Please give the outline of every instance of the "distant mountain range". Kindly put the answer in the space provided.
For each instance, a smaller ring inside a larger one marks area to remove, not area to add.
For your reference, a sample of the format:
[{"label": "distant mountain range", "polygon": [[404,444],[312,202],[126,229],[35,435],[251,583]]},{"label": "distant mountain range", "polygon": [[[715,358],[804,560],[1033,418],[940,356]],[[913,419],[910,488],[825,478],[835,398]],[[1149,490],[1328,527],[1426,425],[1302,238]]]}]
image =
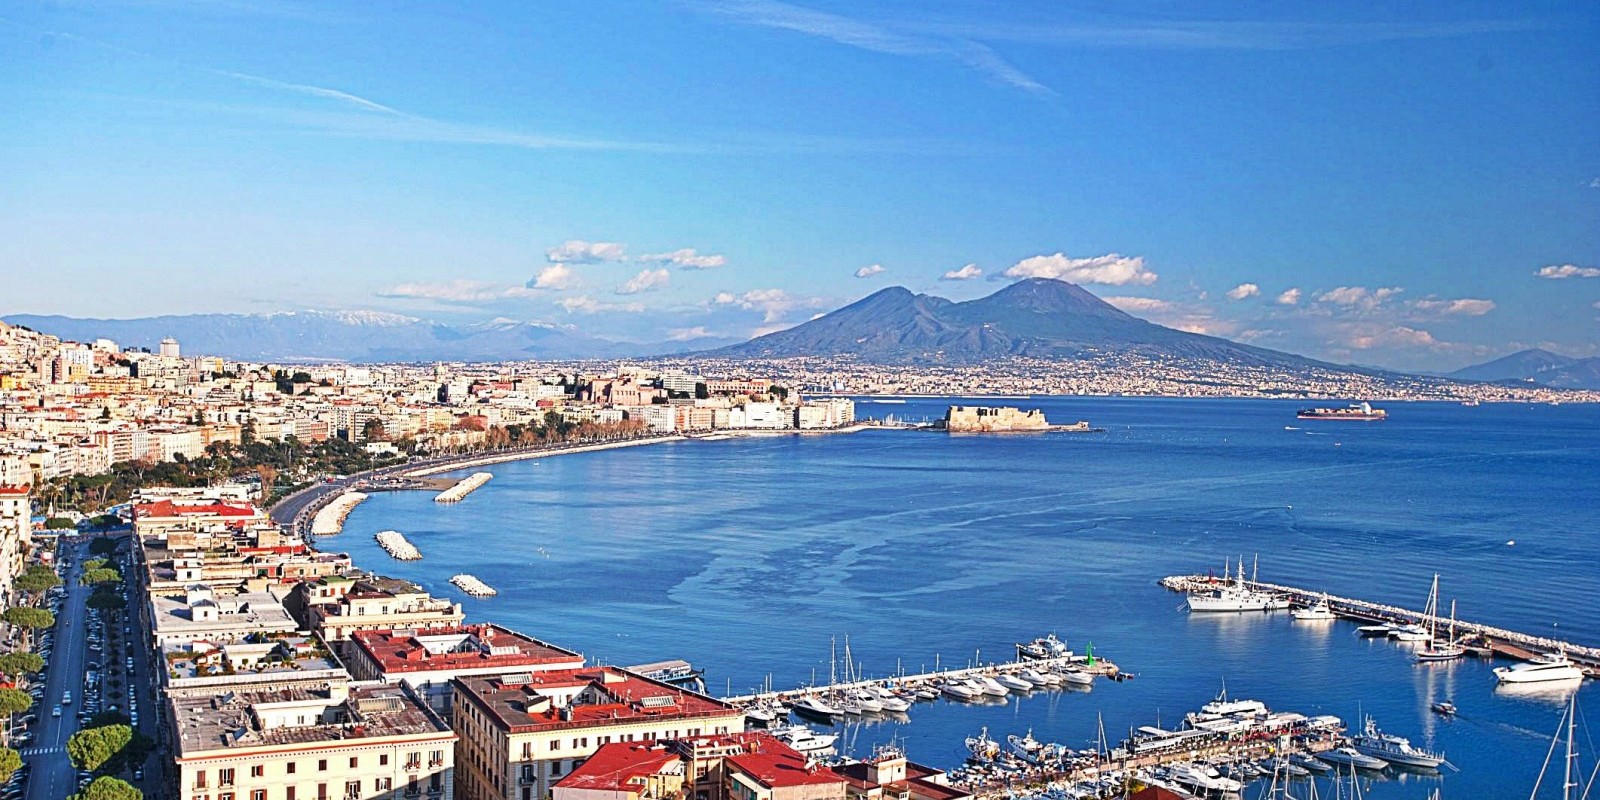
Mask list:
[{"label": "distant mountain range", "polygon": [[1010,356],[1065,358],[1099,354],[1132,352],[1154,357],[1203,359],[1233,364],[1272,366],[1296,369],[1319,367],[1351,371],[1288,353],[1235,343],[1229,340],[1171,329],[1129,315],[1074,284],[1052,279],[1028,279],[1013,283],[986,297],[961,303],[899,287],[887,288],[843,308],[797,326],[714,351],[709,355],[744,358],[850,354],[869,362],[971,362]]},{"label": "distant mountain range", "polygon": [[125,347],[154,347],[166,336],[176,337],[185,353],[214,355],[244,360],[308,362],[325,361],[378,362],[433,361],[488,361],[538,359],[623,358],[676,353],[724,345],[738,340],[707,338],[679,342],[623,343],[587,336],[572,330],[548,324],[500,320],[465,326],[452,326],[396,314],[365,311],[339,312],[302,311],[265,314],[204,314],[125,319],[89,319],[58,316],[14,315],[4,321],[79,342],[107,337]]},{"label": "distant mountain range", "polygon": [[1449,373],[1448,377],[1463,380],[1505,383],[1535,383],[1556,388],[1600,390],[1600,357],[1580,358],[1568,357],[1541,349],[1529,349],[1484,363],[1468,367]]}]

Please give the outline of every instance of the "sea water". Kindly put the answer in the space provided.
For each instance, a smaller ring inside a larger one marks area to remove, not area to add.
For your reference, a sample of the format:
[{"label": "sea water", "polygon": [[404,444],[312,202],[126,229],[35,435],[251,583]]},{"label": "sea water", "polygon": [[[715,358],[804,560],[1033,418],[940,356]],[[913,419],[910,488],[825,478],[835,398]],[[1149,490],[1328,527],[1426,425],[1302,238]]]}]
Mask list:
[{"label": "sea water", "polygon": [[[493,480],[458,505],[436,505],[428,493],[375,493],[322,548],[348,551],[366,569],[411,580],[465,604],[469,619],[493,621],[617,665],[683,657],[704,670],[712,694],[747,693],[769,678],[778,689],[827,680],[848,635],[852,661],[866,677],[1009,659],[1016,643],[1053,631],[1080,652],[1090,647],[1138,677],[1085,692],[1042,692],[989,705],[920,703],[903,720],[842,726],[844,746],[859,755],[892,738],[917,761],[948,768],[961,763],[963,738],[986,726],[994,738],[1026,732],[1076,748],[1091,746],[1101,726],[1114,741],[1141,724],[1170,727],[1221,690],[1283,710],[1341,716],[1354,728],[1364,713],[1420,746],[1443,750],[1460,770],[1435,777],[1401,773],[1369,787],[1372,798],[1527,796],[1558,723],[1566,695],[1497,690],[1488,660],[1416,665],[1409,646],[1358,637],[1352,622],[1299,623],[1284,613],[1189,615],[1180,596],[1155,585],[1162,575],[1212,571],[1241,556],[1261,579],[1420,609],[1437,572],[1443,610],[1454,600],[1462,618],[1600,646],[1600,500],[1600,406],[1389,403],[1387,422],[1301,421],[1287,401],[1102,398],[1036,398],[990,402],[1042,408],[1053,423],[1089,420],[1101,433],[960,435],[904,430],[672,443],[495,465]],[[954,399],[913,399],[904,404],[859,403],[858,417],[937,418]],[[421,562],[395,562],[371,538],[384,529],[400,530],[424,553]],[[493,599],[469,599],[446,582],[457,572],[473,573],[501,592]],[[1428,705],[1449,698],[1460,717],[1442,720]]]}]

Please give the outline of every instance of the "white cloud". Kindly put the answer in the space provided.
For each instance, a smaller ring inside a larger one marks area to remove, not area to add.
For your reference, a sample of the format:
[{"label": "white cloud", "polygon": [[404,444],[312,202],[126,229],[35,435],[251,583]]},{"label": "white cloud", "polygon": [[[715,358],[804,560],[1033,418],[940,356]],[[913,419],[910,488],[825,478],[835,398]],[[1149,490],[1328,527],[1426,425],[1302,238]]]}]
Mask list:
[{"label": "white cloud", "polygon": [[1595,178],[1589,182],[1588,187],[1600,189],[1600,178]]},{"label": "white cloud", "polygon": [[1051,278],[1077,283],[1090,283],[1110,285],[1151,284],[1157,280],[1157,274],[1147,269],[1142,257],[1128,257],[1113,253],[1095,257],[1075,259],[1058,252],[1053,255],[1042,255],[1024,259],[1004,272],[1004,276],[1012,278]]},{"label": "white cloud", "polygon": [[1229,298],[1233,300],[1241,300],[1259,295],[1260,291],[1258,284],[1243,282],[1226,293]]},{"label": "white cloud", "polygon": [[625,245],[611,242],[591,242],[580,240],[568,240],[562,244],[547,250],[547,260],[553,263],[593,263],[621,261],[626,259]]},{"label": "white cloud", "polygon": [[729,292],[719,292],[713,298],[711,302],[716,305],[730,305],[738,302],[737,296]]},{"label": "white cloud", "polygon": [[686,341],[699,338],[703,338],[711,335],[705,326],[695,326],[688,328],[670,329],[668,339],[672,341]]},{"label": "white cloud", "polygon": [[1419,311],[1441,315],[1482,316],[1496,308],[1496,304],[1493,300],[1465,298],[1452,300],[1426,298],[1410,303],[1411,307]]},{"label": "white cloud", "polygon": [[615,290],[618,295],[628,295],[658,289],[669,284],[670,280],[670,272],[664,268],[642,270]]},{"label": "white cloud", "polygon": [[794,323],[786,322],[778,322],[780,323],[762,325],[751,330],[750,337],[754,338],[762,336],[787,329],[794,326]]},{"label": "white cloud", "polygon": [[1316,297],[1317,301],[1341,306],[1354,307],[1370,310],[1375,308],[1384,301],[1405,291],[1398,287],[1382,287],[1370,290],[1360,286],[1341,286],[1319,293]]},{"label": "white cloud", "polygon": [[1431,347],[1440,343],[1428,331],[1402,326],[1394,326],[1389,328],[1367,333],[1354,333],[1345,341],[1348,347],[1359,350],[1387,347]]},{"label": "white cloud", "polygon": [[683,269],[710,269],[726,265],[726,256],[713,254],[701,254],[694,248],[685,248],[665,253],[641,255],[638,260],[642,262],[653,263],[673,264]]},{"label": "white cloud", "polygon": [[821,308],[825,299],[813,297],[799,297],[777,288],[750,290],[738,295],[728,292],[719,292],[711,301],[712,305],[730,306],[734,305],[746,310],[754,310],[762,312],[764,322],[771,324],[785,319],[791,311],[800,308]]},{"label": "white cloud", "polygon": [[392,298],[425,299],[448,303],[468,304],[481,303],[504,299],[538,296],[536,292],[528,288],[515,286],[507,286],[481,281],[457,279],[443,282],[407,282],[379,292],[379,296]]},{"label": "white cloud", "polygon": [[575,276],[571,269],[563,264],[557,263],[544,268],[531,280],[527,284],[527,288],[532,289],[560,290],[571,288],[576,284]]},{"label": "white cloud", "polygon": [[1538,277],[1549,279],[1563,279],[1575,277],[1582,278],[1591,278],[1600,277],[1600,268],[1580,267],[1571,264],[1546,266],[1540,269],[1534,274]]},{"label": "white cloud", "polygon": [[1101,298],[1106,302],[1124,311],[1137,312],[1167,311],[1172,310],[1174,306],[1171,302],[1154,298],[1121,296],[1113,296]]},{"label": "white cloud", "polygon": [[568,313],[592,314],[606,312],[624,312],[637,313],[645,310],[645,306],[641,303],[634,302],[626,303],[610,303],[597,301],[590,297],[584,296],[576,296],[562,299],[556,303]]},{"label": "white cloud", "polygon": [[955,281],[962,281],[975,279],[979,277],[983,274],[983,270],[974,263],[969,263],[959,269],[945,272],[942,276],[940,280]]},{"label": "white cloud", "polygon": [[1279,294],[1275,300],[1276,303],[1282,305],[1298,305],[1301,298],[1301,290],[1296,287],[1292,287]]},{"label": "white cloud", "polygon": [[887,270],[879,264],[873,264],[871,265],[862,267],[856,270],[854,274],[856,278],[869,278],[883,273]]}]

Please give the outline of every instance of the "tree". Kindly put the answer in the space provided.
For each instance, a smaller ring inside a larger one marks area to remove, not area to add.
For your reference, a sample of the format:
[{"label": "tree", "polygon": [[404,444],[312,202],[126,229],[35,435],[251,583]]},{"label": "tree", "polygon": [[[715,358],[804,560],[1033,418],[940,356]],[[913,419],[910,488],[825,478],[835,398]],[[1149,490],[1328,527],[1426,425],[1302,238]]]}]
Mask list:
[{"label": "tree", "polygon": [[41,671],[45,665],[43,658],[36,653],[26,652],[13,652],[0,655],[0,673],[14,676],[26,673],[36,673]]},{"label": "tree", "polygon": [[29,694],[21,690],[10,688],[0,688],[0,716],[6,716],[23,713],[33,706],[33,700]]},{"label": "tree", "polygon": [[108,556],[114,553],[117,549],[119,545],[118,540],[104,537],[93,539],[89,546],[89,554],[97,556]]},{"label": "tree", "polygon": [[113,711],[105,711],[97,714],[90,718],[86,726],[89,728],[95,728],[118,725],[131,725],[131,719],[127,716],[119,712]]},{"label": "tree", "polygon": [[384,425],[382,421],[376,418],[370,418],[364,423],[362,431],[363,440],[372,442],[385,441],[387,437]]},{"label": "tree", "polygon": [[78,769],[94,771],[98,770],[130,744],[133,739],[133,729],[127,725],[107,725],[78,731],[69,738],[66,748],[69,757]]},{"label": "tree", "polygon": [[55,616],[49,610],[24,607],[7,608],[0,616],[0,619],[7,623],[21,627],[38,629],[52,627],[55,623]]},{"label": "tree", "polygon": [[278,470],[274,467],[268,464],[260,464],[254,467],[260,482],[260,490],[263,501],[271,496],[278,474]]},{"label": "tree", "polygon": [[40,565],[35,565],[29,567],[23,574],[16,579],[15,584],[18,589],[29,592],[41,592],[60,585],[62,582],[58,574],[51,568]]},{"label": "tree", "polygon": [[121,582],[121,575],[114,569],[101,567],[94,569],[86,569],[80,577],[80,584],[85,585]]},{"label": "tree", "polygon": [[12,776],[21,766],[21,757],[19,752],[10,748],[0,748],[0,783],[8,782]]},{"label": "tree", "polygon": [[114,592],[104,592],[96,591],[86,600],[89,608],[105,611],[123,609],[127,607],[127,601]]},{"label": "tree", "polygon": [[69,530],[76,528],[76,523],[70,518],[57,516],[47,519],[45,527],[49,530]]},{"label": "tree", "polygon": [[137,788],[122,780],[106,776],[102,776],[95,779],[89,784],[81,792],[68,796],[68,800],[143,800],[143,795]]}]

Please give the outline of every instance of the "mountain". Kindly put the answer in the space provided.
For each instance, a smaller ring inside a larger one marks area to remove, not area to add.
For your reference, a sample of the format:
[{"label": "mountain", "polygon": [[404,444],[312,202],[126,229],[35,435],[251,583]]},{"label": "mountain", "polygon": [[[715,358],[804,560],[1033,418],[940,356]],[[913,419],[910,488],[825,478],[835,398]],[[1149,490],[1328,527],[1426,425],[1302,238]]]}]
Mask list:
[{"label": "mountain", "polygon": [[1492,382],[1535,383],[1557,388],[1600,390],[1600,357],[1580,358],[1568,357],[1541,349],[1528,349],[1484,363],[1471,366],[1449,373],[1448,377],[1463,380]]},{"label": "mountain", "polygon": [[1111,352],[1135,352],[1151,356],[1207,359],[1243,365],[1264,365],[1298,368],[1329,366],[1303,357],[1167,328],[1127,314],[1078,286],[1059,280],[1036,278],[1013,283],[986,297],[959,303],[941,297],[915,294],[902,287],[890,287],[814,320],[740,344],[712,351],[709,355],[737,358],[785,357],[807,355],[851,355],[869,362],[945,361],[963,362],[1008,356],[1063,358]]},{"label": "mountain", "polygon": [[452,326],[401,315],[368,311],[300,311],[265,314],[206,314],[124,319],[89,319],[58,316],[12,315],[4,321],[75,341],[109,338],[126,347],[155,347],[166,335],[177,339],[185,353],[214,355],[243,360],[299,362],[332,361],[377,362],[428,361],[487,361],[533,359],[619,358],[682,352],[727,344],[731,339],[710,339],[642,344],[617,342],[584,335],[572,330],[549,324],[500,320],[465,326]]}]

